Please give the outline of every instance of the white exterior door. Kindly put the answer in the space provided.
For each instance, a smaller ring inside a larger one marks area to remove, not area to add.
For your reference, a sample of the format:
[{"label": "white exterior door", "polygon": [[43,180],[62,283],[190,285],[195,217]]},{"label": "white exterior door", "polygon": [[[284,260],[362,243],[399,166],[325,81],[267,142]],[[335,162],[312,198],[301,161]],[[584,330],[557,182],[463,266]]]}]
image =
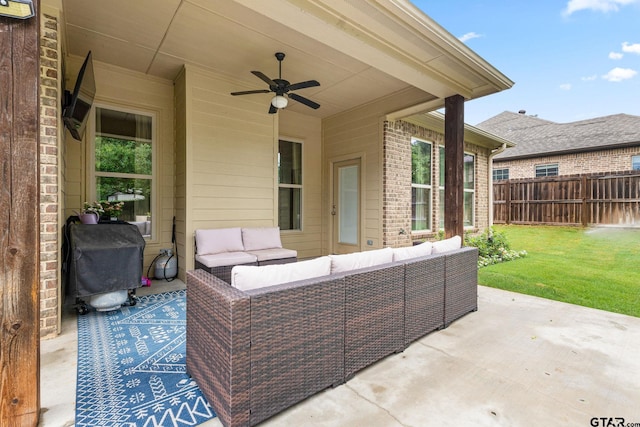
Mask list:
[{"label": "white exterior door", "polygon": [[355,159],[334,163],[333,168],[333,184],[332,207],[331,211],[332,217],[332,252],[338,254],[355,252],[361,250],[360,243],[361,238],[360,233],[360,216],[361,218],[360,193],[360,159]]}]

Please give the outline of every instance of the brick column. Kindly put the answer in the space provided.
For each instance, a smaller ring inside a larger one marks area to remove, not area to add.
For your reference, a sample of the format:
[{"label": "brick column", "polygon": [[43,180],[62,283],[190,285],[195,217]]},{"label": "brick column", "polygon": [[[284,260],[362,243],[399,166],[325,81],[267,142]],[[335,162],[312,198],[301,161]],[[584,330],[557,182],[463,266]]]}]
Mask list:
[{"label": "brick column", "polygon": [[40,338],[54,337],[59,331],[59,306],[62,301],[60,294],[60,271],[59,256],[61,245],[58,234],[61,227],[59,220],[60,205],[59,196],[59,131],[61,111],[59,87],[59,79],[64,77],[59,74],[58,18],[45,14],[41,18],[40,63],[41,104],[40,119]]},{"label": "brick column", "polygon": [[[411,138],[416,137],[433,143],[433,147],[437,147],[444,137],[433,131],[400,120],[384,123],[383,159],[383,246],[400,247],[410,246],[412,242],[411,229],[411,182],[412,178],[411,163]],[[437,185],[435,185],[431,196],[437,199]]]}]

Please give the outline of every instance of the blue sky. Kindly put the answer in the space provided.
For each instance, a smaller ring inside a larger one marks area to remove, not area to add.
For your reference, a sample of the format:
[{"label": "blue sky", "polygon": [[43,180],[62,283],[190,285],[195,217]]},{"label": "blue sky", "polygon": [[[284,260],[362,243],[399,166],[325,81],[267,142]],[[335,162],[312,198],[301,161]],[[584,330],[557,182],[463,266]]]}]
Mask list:
[{"label": "blue sky", "polygon": [[514,82],[512,89],[465,103],[465,122],[474,125],[504,111],[517,112],[521,110],[547,120],[563,123],[622,113],[640,116],[640,0],[411,0],[414,4]]}]

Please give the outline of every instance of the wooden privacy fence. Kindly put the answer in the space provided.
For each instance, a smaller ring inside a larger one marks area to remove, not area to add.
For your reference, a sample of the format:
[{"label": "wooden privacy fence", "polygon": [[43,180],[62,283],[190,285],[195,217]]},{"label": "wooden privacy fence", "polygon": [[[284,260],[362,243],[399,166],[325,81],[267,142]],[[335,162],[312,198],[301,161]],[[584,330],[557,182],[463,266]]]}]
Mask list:
[{"label": "wooden privacy fence", "polygon": [[538,224],[561,225],[579,225],[586,226],[594,224],[629,225],[640,225],[640,171],[600,174],[561,176],[541,178],[508,180],[493,182],[494,196],[494,224]]}]

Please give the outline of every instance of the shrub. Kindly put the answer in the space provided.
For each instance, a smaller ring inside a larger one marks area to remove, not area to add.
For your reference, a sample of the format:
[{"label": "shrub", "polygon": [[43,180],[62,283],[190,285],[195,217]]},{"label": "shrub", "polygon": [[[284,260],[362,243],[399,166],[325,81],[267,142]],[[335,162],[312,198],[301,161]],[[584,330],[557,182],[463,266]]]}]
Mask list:
[{"label": "shrub", "polygon": [[497,232],[492,228],[486,230],[481,234],[473,237],[469,234],[465,234],[465,245],[478,248],[479,253],[478,264],[479,268],[494,264],[512,260],[526,256],[527,252],[525,250],[517,251],[511,249],[506,236],[503,232]]}]

